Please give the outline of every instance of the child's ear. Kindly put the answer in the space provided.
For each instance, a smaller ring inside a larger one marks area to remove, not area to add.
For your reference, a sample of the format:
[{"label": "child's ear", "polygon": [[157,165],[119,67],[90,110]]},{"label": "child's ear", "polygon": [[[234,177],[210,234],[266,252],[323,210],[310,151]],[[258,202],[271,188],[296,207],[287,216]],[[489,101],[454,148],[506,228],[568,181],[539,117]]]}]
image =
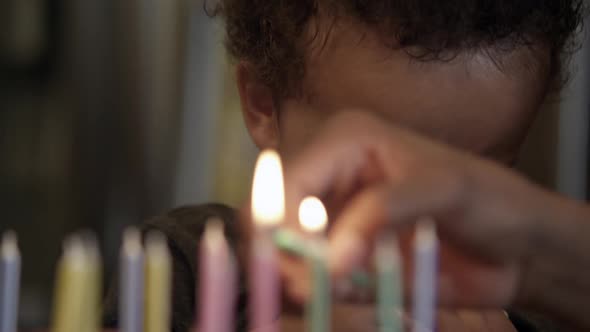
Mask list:
[{"label": "child's ear", "polygon": [[271,148],[278,149],[279,139],[279,135],[278,116],[271,89],[257,78],[251,67],[245,62],[240,62],[237,66],[236,73],[237,83],[241,101],[241,106],[245,123],[248,130],[254,142],[260,149]]}]

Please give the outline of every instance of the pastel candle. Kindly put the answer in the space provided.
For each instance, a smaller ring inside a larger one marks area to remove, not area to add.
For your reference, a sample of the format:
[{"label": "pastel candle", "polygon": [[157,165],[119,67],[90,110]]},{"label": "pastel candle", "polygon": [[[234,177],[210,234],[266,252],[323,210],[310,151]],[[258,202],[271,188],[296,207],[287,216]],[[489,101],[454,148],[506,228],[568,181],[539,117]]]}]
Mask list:
[{"label": "pastel candle", "polygon": [[384,332],[403,332],[403,327],[401,320],[401,314],[403,309],[402,280],[402,272],[400,255],[397,240],[394,234],[387,233],[377,239],[375,251],[375,262],[377,273],[377,297],[378,311],[379,331]]},{"label": "pastel candle", "polygon": [[251,293],[250,298],[250,306],[251,314],[250,321],[251,327],[261,332],[278,332],[278,326],[276,322],[280,313],[280,296],[276,249],[272,240],[272,232],[284,221],[285,207],[283,176],[281,161],[278,153],[272,150],[264,150],[259,157],[255,169],[252,191],[252,203],[251,210],[255,228],[250,256],[249,279]]},{"label": "pastel candle", "polygon": [[438,264],[438,241],[434,221],[428,219],[424,219],[418,222],[414,245],[414,258],[415,262],[414,275],[413,309],[412,312],[415,332],[429,332],[434,331],[435,323],[436,293],[437,272]]},{"label": "pastel candle", "polygon": [[291,230],[285,228],[281,228],[273,231],[273,242],[278,249],[294,256],[301,257],[305,257],[307,254],[307,244],[304,238],[301,237],[301,235]]},{"label": "pastel candle", "polygon": [[87,314],[87,309],[86,304],[88,300],[84,295],[86,290],[89,272],[89,267],[87,254],[82,240],[77,236],[73,236],[64,241],[64,252],[58,263],[55,293],[54,298],[54,307],[51,332],[80,332]]},{"label": "pastel candle", "polygon": [[322,203],[318,198],[312,197],[307,197],[301,203],[299,209],[299,221],[302,228],[310,236],[310,243],[307,257],[311,272],[311,296],[306,308],[306,316],[309,332],[324,332],[331,331],[331,307],[330,286],[327,262],[327,245],[323,235],[327,226],[328,217],[325,209]]},{"label": "pastel candle", "polygon": [[119,319],[120,317],[119,330],[122,332],[143,332],[144,290],[144,257],[140,231],[135,228],[129,228],[124,231],[122,245],[120,253],[120,268],[119,289],[120,295],[119,302]]},{"label": "pastel candle", "polygon": [[172,269],[170,253],[165,236],[159,232],[156,231],[148,233],[146,238],[145,253],[145,332],[163,332],[170,331],[171,315],[171,277]]},{"label": "pastel candle", "polygon": [[[292,230],[284,228],[274,230],[273,235],[273,242],[278,249],[293,256],[300,257],[306,257],[308,253],[308,244],[305,238],[298,233]],[[348,281],[350,285],[363,291],[368,291],[373,289],[374,281],[371,275],[368,274],[365,270],[357,269],[351,273]]]},{"label": "pastel candle", "polygon": [[17,328],[20,282],[21,259],[17,241],[17,237],[14,232],[10,231],[3,235],[0,251],[0,332],[16,332]]},{"label": "pastel candle", "polygon": [[200,253],[199,286],[198,290],[199,294],[199,313],[198,332],[228,332],[233,331],[233,321],[234,315],[236,272],[235,263],[233,256],[225,238],[223,228],[223,222],[217,219],[213,219],[208,222],[201,242]]}]

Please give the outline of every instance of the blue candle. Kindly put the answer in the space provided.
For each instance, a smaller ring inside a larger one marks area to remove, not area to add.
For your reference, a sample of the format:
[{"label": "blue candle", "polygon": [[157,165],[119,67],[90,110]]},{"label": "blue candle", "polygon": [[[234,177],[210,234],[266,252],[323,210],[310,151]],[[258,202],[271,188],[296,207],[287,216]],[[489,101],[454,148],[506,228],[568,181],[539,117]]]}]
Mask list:
[{"label": "blue candle", "polygon": [[18,305],[18,301],[20,285],[20,276],[21,260],[17,242],[17,238],[14,232],[10,231],[5,233],[2,240],[1,249],[0,274],[0,332],[16,332],[17,327]]},{"label": "blue candle", "polygon": [[414,279],[413,309],[412,313],[414,321],[414,332],[430,332],[434,331],[435,322],[437,269],[438,243],[434,221],[425,218],[418,223],[414,245],[414,255],[415,262]]},{"label": "blue candle", "polygon": [[144,278],[144,257],[140,231],[134,228],[130,228],[125,231],[123,237],[123,242],[120,255],[120,271],[119,290],[120,294],[119,313],[120,320],[119,331],[124,332],[143,332]]}]

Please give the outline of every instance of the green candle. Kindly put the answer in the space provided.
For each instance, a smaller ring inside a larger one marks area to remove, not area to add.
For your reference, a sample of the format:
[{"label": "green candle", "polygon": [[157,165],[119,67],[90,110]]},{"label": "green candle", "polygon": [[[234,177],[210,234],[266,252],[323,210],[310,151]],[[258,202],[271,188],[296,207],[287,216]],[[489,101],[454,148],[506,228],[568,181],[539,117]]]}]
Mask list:
[{"label": "green candle", "polygon": [[[309,244],[301,235],[291,230],[284,228],[277,228],[273,233],[273,242],[280,250],[291,255],[299,257],[306,257],[309,253]],[[350,284],[356,288],[367,291],[372,291],[375,283],[374,277],[362,269],[357,269],[350,274],[349,278]]]},{"label": "green candle", "polygon": [[303,238],[298,234],[288,229],[282,228],[277,228],[273,233],[273,242],[280,250],[295,256],[302,257],[307,256],[307,244]]},{"label": "green candle", "polygon": [[399,249],[395,236],[392,234],[387,234],[377,240],[375,254],[378,282],[377,296],[379,329],[382,332],[399,332],[403,331],[401,319],[401,311],[403,307],[402,294],[402,278]]},{"label": "green candle", "polygon": [[331,304],[329,275],[327,263],[327,244],[324,235],[328,219],[326,211],[321,201],[314,197],[307,197],[301,203],[299,209],[299,221],[302,228],[309,236],[309,243],[307,251],[307,259],[311,275],[311,294],[306,307],[306,315],[308,332],[327,332],[331,330]]},{"label": "green candle", "polygon": [[326,250],[325,243],[319,241],[313,243],[309,251],[308,260],[310,266],[312,287],[310,300],[307,305],[308,332],[324,332],[331,331],[330,325],[331,321],[331,308],[330,285],[326,259]]}]

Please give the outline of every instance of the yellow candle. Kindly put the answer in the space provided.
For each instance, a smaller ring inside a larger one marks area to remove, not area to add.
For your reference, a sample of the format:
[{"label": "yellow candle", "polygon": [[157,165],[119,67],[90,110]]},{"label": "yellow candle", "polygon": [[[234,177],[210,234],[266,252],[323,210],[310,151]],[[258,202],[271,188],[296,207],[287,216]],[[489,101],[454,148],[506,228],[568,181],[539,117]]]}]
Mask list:
[{"label": "yellow candle", "polygon": [[147,235],[146,240],[145,273],[145,307],[144,324],[145,332],[163,332],[170,331],[171,301],[171,260],[168,246],[164,235],[158,232],[152,232]]},{"label": "yellow candle", "polygon": [[89,269],[86,252],[82,241],[79,237],[74,236],[64,242],[64,253],[58,264],[56,285],[54,297],[54,308],[51,332],[80,332],[82,326],[82,322],[86,317],[85,306],[87,300],[84,296]]}]

